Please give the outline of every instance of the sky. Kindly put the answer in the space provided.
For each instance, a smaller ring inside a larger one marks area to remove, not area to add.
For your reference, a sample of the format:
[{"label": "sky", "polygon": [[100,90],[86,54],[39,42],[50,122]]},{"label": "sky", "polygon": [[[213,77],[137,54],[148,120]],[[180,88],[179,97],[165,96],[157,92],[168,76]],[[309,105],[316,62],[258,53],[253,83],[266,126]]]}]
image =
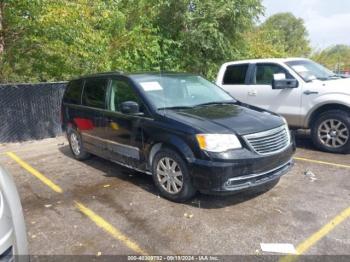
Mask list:
[{"label": "sky", "polygon": [[280,12],[291,12],[297,17],[304,19],[306,27],[309,33],[309,37],[312,47],[316,49],[320,49],[337,44],[345,44],[350,45],[350,0],[263,0],[263,4],[265,7],[265,16],[267,17]]}]

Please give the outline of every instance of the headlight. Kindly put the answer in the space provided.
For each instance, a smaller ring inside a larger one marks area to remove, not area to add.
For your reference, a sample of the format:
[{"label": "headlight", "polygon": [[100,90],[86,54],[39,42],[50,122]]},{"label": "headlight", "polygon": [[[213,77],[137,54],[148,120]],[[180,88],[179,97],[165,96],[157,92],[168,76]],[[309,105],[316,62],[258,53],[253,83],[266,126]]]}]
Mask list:
[{"label": "headlight", "polygon": [[284,117],[282,117],[284,124],[285,122],[285,127],[287,132],[288,138],[288,143],[292,142],[291,141],[291,135],[287,121]]},{"label": "headlight", "polygon": [[199,146],[202,150],[213,152],[222,152],[226,151],[230,149],[238,149],[242,147],[240,142],[236,136],[232,134],[197,134],[196,136]]}]

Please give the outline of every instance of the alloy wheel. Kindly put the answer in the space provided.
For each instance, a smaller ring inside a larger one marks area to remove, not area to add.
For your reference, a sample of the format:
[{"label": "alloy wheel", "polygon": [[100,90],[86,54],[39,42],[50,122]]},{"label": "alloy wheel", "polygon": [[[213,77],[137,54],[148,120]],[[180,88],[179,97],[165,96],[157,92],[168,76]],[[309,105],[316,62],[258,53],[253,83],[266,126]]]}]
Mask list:
[{"label": "alloy wheel", "polygon": [[71,133],[70,138],[71,146],[72,150],[75,155],[79,155],[80,153],[80,141],[77,134],[75,133]]},{"label": "alloy wheel", "polygon": [[168,157],[165,157],[160,159],[157,165],[157,168],[156,173],[158,181],[162,188],[167,192],[171,194],[176,194],[180,192],[183,186],[183,175],[180,167],[178,163],[173,159]]},{"label": "alloy wheel", "polygon": [[327,119],[320,124],[318,130],[318,137],[322,144],[323,144],[328,147],[333,148],[339,148],[343,146],[348,142],[349,138],[349,131],[347,127],[342,121],[335,119]]}]

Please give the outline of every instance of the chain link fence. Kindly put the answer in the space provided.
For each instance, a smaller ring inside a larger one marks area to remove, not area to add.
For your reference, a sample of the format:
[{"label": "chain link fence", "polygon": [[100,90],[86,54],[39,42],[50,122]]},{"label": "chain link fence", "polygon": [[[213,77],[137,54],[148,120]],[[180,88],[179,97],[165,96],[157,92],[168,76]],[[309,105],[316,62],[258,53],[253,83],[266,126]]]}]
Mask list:
[{"label": "chain link fence", "polygon": [[66,86],[65,82],[57,83],[22,84],[10,84],[0,85],[0,143],[15,142],[19,142],[29,140],[34,140],[57,136],[62,133],[60,115],[62,97]]}]

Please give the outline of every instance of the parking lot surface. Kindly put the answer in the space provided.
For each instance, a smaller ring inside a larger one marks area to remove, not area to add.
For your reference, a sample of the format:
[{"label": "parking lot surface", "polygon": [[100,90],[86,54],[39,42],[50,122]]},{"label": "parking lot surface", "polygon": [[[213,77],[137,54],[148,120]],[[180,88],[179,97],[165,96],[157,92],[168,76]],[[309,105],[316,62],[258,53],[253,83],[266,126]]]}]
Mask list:
[{"label": "parking lot surface", "polygon": [[103,255],[137,254],[216,255],[249,255],[270,254],[261,250],[260,243],[289,243],[295,246],[299,253],[322,255],[350,255],[350,166],[349,155],[338,155],[319,152],[312,148],[307,137],[297,136],[298,148],[295,157],[295,166],[287,175],[283,176],[277,185],[257,191],[222,197],[197,194],[193,200],[183,204],[174,203],[159,197],[150,176],[133,171],[97,157],[81,162],[74,160],[65,137],[61,137],[32,142],[0,145],[0,163],[14,176],[22,201],[28,234],[30,254],[37,255],[76,255],[80,254]]}]

